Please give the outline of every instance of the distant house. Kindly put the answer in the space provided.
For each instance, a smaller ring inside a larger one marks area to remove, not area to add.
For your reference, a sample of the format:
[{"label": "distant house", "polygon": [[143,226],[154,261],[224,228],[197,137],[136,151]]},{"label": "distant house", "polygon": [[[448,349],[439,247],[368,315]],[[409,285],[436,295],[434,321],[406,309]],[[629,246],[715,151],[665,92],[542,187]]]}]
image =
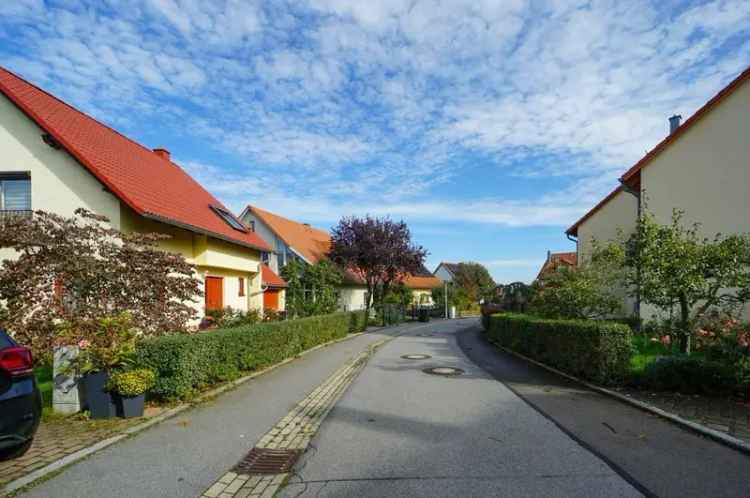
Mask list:
[{"label": "distant house", "polygon": [[[327,257],[331,243],[331,238],[328,232],[312,227],[308,224],[297,222],[262,209],[256,206],[248,205],[239,218],[245,223],[254,228],[255,232],[268,244],[269,250],[263,252],[262,257],[263,261],[272,271],[279,272],[290,260],[295,260],[312,265]],[[344,282],[339,288],[339,305],[342,310],[358,310],[365,309],[367,289],[363,282],[355,275],[350,272],[344,272]]]},{"label": "distant house", "polygon": [[454,278],[458,271],[459,264],[455,263],[441,262],[438,266],[433,273],[434,276],[445,282],[453,282]]},{"label": "distant house", "polygon": [[560,271],[563,268],[575,268],[577,263],[577,256],[576,252],[572,252],[552,253],[548,250],[546,259],[536,278],[537,281],[543,284],[546,278],[548,278],[555,273]]},{"label": "distant house", "polygon": [[406,287],[412,290],[413,296],[413,304],[430,306],[434,304],[432,297],[432,290],[444,286],[443,281],[435,276],[423,267],[422,271],[408,275],[401,280]]},{"label": "distant house", "polygon": [[263,306],[264,310],[281,311],[285,310],[286,289],[289,285],[284,280],[269,268],[264,262],[261,266],[261,270],[263,293]]},{"label": "distant house", "polygon": [[[617,237],[618,229],[625,237],[633,232],[641,209],[646,208],[662,224],[670,224],[673,209],[684,210],[684,224],[699,223],[700,234],[710,238],[718,233],[725,234],[750,233],[750,197],[747,190],[750,185],[750,142],[747,131],[750,127],[750,69],[749,67],[682,124],[680,115],[669,118],[669,134],[621,177],[619,186],[566,231],[569,237],[576,237],[578,261],[583,261],[591,255],[591,241],[605,242]],[[631,298],[623,297],[623,309],[638,314],[644,319],[649,319],[655,312],[654,308],[642,307]]]},{"label": "distant house", "polygon": [[[159,243],[163,250],[179,253],[196,266],[205,296],[204,302],[194,304],[198,313],[229,306],[239,310],[262,309],[260,254],[271,249],[265,241],[241,222],[221,203],[174,162],[167,150],[146,148],[5,69],[0,68],[0,197],[0,216],[10,216],[42,210],[69,217],[80,207],[108,218],[111,226],[124,232],[158,232],[172,237]],[[6,251],[0,257],[14,257]]]}]

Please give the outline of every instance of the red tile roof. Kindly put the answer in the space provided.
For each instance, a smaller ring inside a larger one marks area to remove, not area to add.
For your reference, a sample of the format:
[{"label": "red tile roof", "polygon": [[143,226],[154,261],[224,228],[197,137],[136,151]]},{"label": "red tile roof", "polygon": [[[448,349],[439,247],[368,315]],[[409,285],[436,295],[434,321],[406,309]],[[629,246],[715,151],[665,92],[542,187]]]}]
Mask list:
[{"label": "red tile roof", "polygon": [[[307,224],[298,222],[267,211],[256,206],[248,205],[246,209],[262,221],[288,246],[304,258],[309,264],[314,264],[321,260],[326,259],[331,246],[331,237],[328,232],[313,227]],[[344,284],[364,285],[363,279],[353,272],[346,270],[344,274]]]},{"label": "red tile roof", "polygon": [[273,288],[283,288],[288,287],[287,282],[270,269],[266,264],[261,264],[261,277],[263,285]]},{"label": "red tile roof", "polygon": [[578,237],[578,227],[582,224],[597,212],[603,207],[619,193],[624,188],[620,185],[611,192],[583,216],[570,227],[566,230],[566,234]]},{"label": "red tile roof", "polygon": [[563,253],[552,253],[550,254],[537,275],[537,279],[541,279],[547,272],[555,271],[562,266],[575,267],[577,264],[577,252],[565,252]]},{"label": "red tile roof", "polygon": [[443,286],[443,281],[436,277],[432,276],[412,275],[411,274],[402,279],[405,286],[411,289],[431,289]]},{"label": "red tile roof", "polygon": [[634,186],[639,184],[640,179],[638,173],[646,166],[660,153],[668,146],[682,136],[698,121],[712,110],[725,99],[731,95],[746,82],[750,79],[750,67],[748,67],[738,76],[705,104],[672,133],[671,133],[626,172],[621,178],[622,181]]},{"label": "red tile roof", "polygon": [[222,204],[168,157],[146,148],[5,69],[0,66],[0,91],[123,202],[140,215],[195,232],[260,250],[270,250],[269,246],[256,234],[250,231],[244,232],[233,229],[209,207],[214,206],[226,209]]}]

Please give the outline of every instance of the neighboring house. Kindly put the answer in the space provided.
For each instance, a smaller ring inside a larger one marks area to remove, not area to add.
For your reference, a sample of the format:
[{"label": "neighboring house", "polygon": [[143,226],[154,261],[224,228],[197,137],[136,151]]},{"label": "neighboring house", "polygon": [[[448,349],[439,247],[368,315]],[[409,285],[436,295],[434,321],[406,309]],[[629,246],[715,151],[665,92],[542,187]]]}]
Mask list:
[{"label": "neighboring house", "polygon": [[[146,148],[8,71],[0,68],[0,183],[2,194],[1,215],[42,210],[69,217],[80,207],[108,218],[112,227],[125,232],[158,232],[172,237],[159,243],[164,250],[180,253],[197,268],[206,297],[194,306],[201,315],[205,310],[230,306],[239,310],[262,309],[260,254],[271,249],[261,238],[237,219],[229,210],[170,159],[168,150]],[[6,251],[1,257],[13,257],[13,252]]]},{"label": "neighboring house", "polygon": [[453,263],[441,262],[438,266],[433,273],[434,276],[445,282],[453,282],[454,278],[458,271],[459,264]]},{"label": "neighboring house", "polygon": [[[750,127],[750,70],[749,67],[680,126],[680,116],[670,118],[670,134],[621,177],[621,185],[611,193],[593,209],[567,230],[568,236],[577,236],[579,261],[590,255],[592,238],[603,242],[616,237],[618,227],[628,236],[635,227],[641,206],[653,214],[659,223],[669,224],[674,209],[684,210],[683,223],[691,225],[697,221],[701,235],[711,238],[717,234],[750,233],[750,197],[747,190],[750,185],[750,142],[747,131]],[[643,319],[649,319],[656,310],[641,306],[630,302]]]},{"label": "neighboring house", "polygon": [[[330,249],[331,238],[328,232],[312,227],[308,224],[296,222],[249,204],[240,216],[244,223],[254,227],[257,234],[261,236],[272,249],[265,252],[262,257],[264,262],[273,270],[279,272],[290,260],[296,260],[312,265],[325,258]],[[350,272],[344,272],[344,281],[339,288],[339,305],[341,309],[349,311],[365,309],[366,304],[367,288],[361,280]]]},{"label": "neighboring house", "polygon": [[552,253],[548,250],[546,260],[535,279],[541,284],[543,284],[545,280],[563,268],[575,268],[577,264],[577,256],[576,252]]},{"label": "neighboring house", "polygon": [[402,281],[406,287],[412,290],[413,296],[413,304],[431,306],[434,304],[432,297],[432,290],[444,285],[443,281],[429,272],[425,267],[420,273],[407,275]]},{"label": "neighboring house", "polygon": [[261,266],[263,294],[263,310],[285,311],[285,290],[288,286],[286,282],[274,272],[264,262]]}]

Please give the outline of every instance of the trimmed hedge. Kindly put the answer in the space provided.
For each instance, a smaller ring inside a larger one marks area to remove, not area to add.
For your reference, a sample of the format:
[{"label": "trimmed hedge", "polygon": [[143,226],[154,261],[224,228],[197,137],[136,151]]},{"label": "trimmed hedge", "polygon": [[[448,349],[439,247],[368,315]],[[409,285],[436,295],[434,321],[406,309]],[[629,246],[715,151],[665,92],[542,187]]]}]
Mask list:
[{"label": "trimmed hedge", "polygon": [[634,377],[633,382],[640,387],[662,391],[670,391],[693,394],[716,395],[730,393],[738,384],[734,367],[730,365],[697,357],[687,356],[666,356],[649,363],[642,372]]},{"label": "trimmed hedge", "polygon": [[173,400],[190,398],[199,390],[219,382],[234,380],[244,373],[264,368],[295,356],[313,347],[332,340],[344,337],[349,333],[360,332],[366,328],[366,318],[364,312],[351,312],[317,316],[293,320],[262,323],[232,328],[214,330],[190,335],[169,335],[142,341],[137,347],[133,368],[150,368],[157,374],[156,384],[149,394],[160,399]]},{"label": "trimmed hedge", "polygon": [[484,322],[488,339],[502,346],[576,376],[604,384],[616,383],[628,377],[631,350],[631,329],[625,325],[606,321],[588,320],[563,320],[543,319],[522,314],[502,313],[489,316]]}]

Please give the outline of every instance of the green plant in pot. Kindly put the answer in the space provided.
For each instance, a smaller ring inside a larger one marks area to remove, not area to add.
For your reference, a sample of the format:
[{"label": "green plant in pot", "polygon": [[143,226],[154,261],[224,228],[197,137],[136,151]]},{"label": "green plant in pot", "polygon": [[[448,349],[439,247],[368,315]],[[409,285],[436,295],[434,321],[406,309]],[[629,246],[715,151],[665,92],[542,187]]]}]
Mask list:
[{"label": "green plant in pot", "polygon": [[154,386],[156,378],[155,372],[149,369],[136,369],[117,372],[112,374],[107,385],[107,389],[115,394],[118,415],[127,418],[143,416],[145,404],[145,393]]},{"label": "green plant in pot", "polygon": [[64,344],[74,344],[78,346],[78,356],[70,363],[70,369],[82,378],[85,402],[90,412],[91,418],[110,418],[116,416],[116,406],[113,398],[106,386],[113,371],[126,365],[135,350],[137,335],[132,326],[132,320],[129,314],[123,313],[115,316],[96,319],[88,319],[62,322],[58,327],[58,341]]}]

